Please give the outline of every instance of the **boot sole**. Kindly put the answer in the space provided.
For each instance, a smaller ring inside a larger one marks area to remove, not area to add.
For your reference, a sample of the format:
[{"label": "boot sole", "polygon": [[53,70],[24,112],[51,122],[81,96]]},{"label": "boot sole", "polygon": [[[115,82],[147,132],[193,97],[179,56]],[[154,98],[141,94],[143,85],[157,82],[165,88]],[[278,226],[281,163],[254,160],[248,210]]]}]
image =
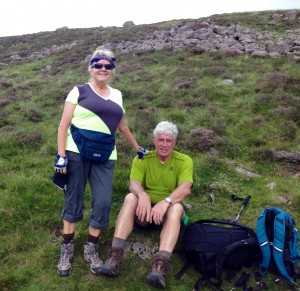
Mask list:
[{"label": "boot sole", "polygon": [[[97,268],[96,270],[90,267],[90,272],[95,275],[99,275],[99,271],[101,267],[103,264],[103,263],[102,261],[102,265]],[[87,259],[85,257],[84,260],[85,262],[89,263],[90,266],[91,262]]]},{"label": "boot sole", "polygon": [[63,271],[59,271],[57,268],[57,274],[61,277],[66,277],[70,275],[72,271],[72,267],[70,270]]},{"label": "boot sole", "polygon": [[165,288],[165,283],[163,279],[162,279],[160,275],[154,273],[150,273],[148,276],[146,281],[147,283],[148,284],[154,287],[162,289]]},{"label": "boot sole", "polygon": [[70,263],[71,265],[70,269],[66,270],[59,270],[57,267],[56,271],[57,269],[57,274],[61,277],[66,277],[70,275],[72,271],[72,265],[74,262],[74,255],[71,259]]},{"label": "boot sole", "polygon": [[117,270],[112,269],[111,267],[107,267],[104,265],[102,266],[101,266],[98,274],[99,274],[110,277],[117,277],[119,275],[119,271]]}]

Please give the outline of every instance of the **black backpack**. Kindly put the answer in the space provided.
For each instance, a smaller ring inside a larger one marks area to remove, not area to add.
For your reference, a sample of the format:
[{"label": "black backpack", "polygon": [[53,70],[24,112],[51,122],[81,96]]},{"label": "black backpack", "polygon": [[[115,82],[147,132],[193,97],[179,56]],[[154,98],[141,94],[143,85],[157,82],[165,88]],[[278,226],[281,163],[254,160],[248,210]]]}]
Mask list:
[{"label": "black backpack", "polygon": [[[220,288],[222,284],[222,270],[233,270],[238,271],[243,267],[249,266],[256,261],[259,261],[261,253],[256,234],[250,227],[240,224],[235,221],[220,219],[205,219],[190,224],[184,231],[182,241],[182,253],[185,264],[175,277],[179,280],[192,264],[203,276],[203,278],[199,278],[194,287],[198,291],[197,285],[202,280],[207,280],[217,288]],[[216,277],[217,282],[213,283],[209,278]]]}]

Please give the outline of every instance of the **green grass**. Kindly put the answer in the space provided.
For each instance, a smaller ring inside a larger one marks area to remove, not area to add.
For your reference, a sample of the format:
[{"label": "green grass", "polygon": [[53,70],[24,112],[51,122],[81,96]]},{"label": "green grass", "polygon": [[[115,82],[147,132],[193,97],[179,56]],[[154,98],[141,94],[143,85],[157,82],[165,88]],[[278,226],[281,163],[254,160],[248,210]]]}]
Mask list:
[{"label": "green grass", "polygon": [[[211,217],[235,219],[242,203],[231,201],[231,193],[244,197],[251,195],[250,204],[243,210],[240,221],[254,228],[259,211],[269,206],[278,206],[291,213],[296,221],[300,210],[300,197],[299,164],[266,160],[264,153],[271,150],[300,151],[299,60],[288,56],[273,58],[264,57],[226,56],[220,53],[206,53],[195,56],[188,47],[181,50],[133,53],[117,52],[118,63],[112,86],[122,90],[127,122],[142,146],[152,150],[152,132],[157,122],[167,119],[177,124],[180,132],[176,149],[188,154],[193,158],[195,179],[192,195],[185,201],[191,205],[189,212],[191,221]],[[52,184],[53,164],[56,153],[56,136],[65,98],[74,85],[88,81],[87,63],[81,63],[100,43],[136,39],[138,35],[168,27],[174,22],[166,22],[148,26],[137,26],[132,30],[113,28],[76,29],[0,39],[0,63],[4,63],[13,52],[25,57],[30,52],[40,51],[55,44],[60,45],[81,39],[70,51],[60,51],[53,55],[36,60],[28,60],[12,65],[1,65],[0,96],[0,247],[0,290],[153,290],[144,283],[149,270],[150,260],[143,260],[131,251],[126,252],[119,277],[115,279],[96,277],[90,274],[87,264],[83,260],[83,244],[87,235],[87,223],[91,199],[89,186],[86,191],[84,220],[77,227],[74,270],[69,278],[60,278],[56,273],[56,266],[59,255],[61,239],[63,194]],[[100,253],[103,260],[111,242],[116,218],[128,189],[131,162],[135,153],[118,133],[117,140],[119,155],[115,170],[113,199],[109,230],[103,233],[100,240]],[[297,21],[290,23],[281,20],[270,28],[264,12],[258,12],[251,14],[244,13],[217,15],[212,17],[220,26],[235,22],[260,30],[270,29],[279,36],[287,29],[299,27]],[[195,270],[189,270],[179,282],[172,277],[182,268],[183,262],[179,254],[180,244],[179,239],[167,279],[167,290],[192,290],[194,282],[199,276]],[[158,242],[159,232],[133,232],[130,238],[154,245]],[[264,278],[270,290],[287,290],[285,282],[275,285],[273,274]],[[214,132],[212,139],[192,135],[193,130],[201,128]],[[259,176],[249,177],[236,171],[239,166]],[[227,86],[221,83],[225,79],[232,79],[235,85]],[[224,281],[224,290],[229,290],[233,285]],[[50,64],[51,68],[48,73],[41,72]],[[251,275],[251,286],[255,286],[254,279]],[[213,204],[211,197],[212,192],[216,198]]]}]

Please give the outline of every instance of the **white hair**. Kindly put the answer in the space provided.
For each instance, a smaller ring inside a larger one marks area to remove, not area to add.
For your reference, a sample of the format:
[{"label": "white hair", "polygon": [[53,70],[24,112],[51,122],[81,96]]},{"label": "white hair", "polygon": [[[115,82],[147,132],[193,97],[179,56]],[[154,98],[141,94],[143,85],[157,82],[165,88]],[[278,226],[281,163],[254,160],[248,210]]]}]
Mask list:
[{"label": "white hair", "polygon": [[156,139],[157,135],[162,134],[171,135],[176,141],[178,134],[178,130],[176,125],[168,121],[163,121],[159,123],[158,123],[156,127],[153,132],[154,139],[155,137]]},{"label": "white hair", "polygon": [[98,47],[93,53],[91,59],[99,55],[105,55],[111,58],[115,57],[114,52],[109,49],[107,49],[103,47]]}]

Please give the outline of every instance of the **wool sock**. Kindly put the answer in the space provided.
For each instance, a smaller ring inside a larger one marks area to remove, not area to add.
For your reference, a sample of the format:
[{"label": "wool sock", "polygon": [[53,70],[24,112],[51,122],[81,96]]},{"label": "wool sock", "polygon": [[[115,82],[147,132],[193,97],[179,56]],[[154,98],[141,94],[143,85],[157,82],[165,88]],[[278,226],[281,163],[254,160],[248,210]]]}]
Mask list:
[{"label": "wool sock", "polygon": [[126,242],[126,240],[116,237],[113,237],[112,246],[112,248],[117,248],[122,249],[124,250]]},{"label": "wool sock", "polygon": [[74,237],[74,233],[70,233],[72,234],[63,234],[63,243],[66,244],[70,243],[73,239]]},{"label": "wool sock", "polygon": [[98,244],[99,238],[99,236],[97,236],[97,237],[90,234],[89,233],[87,240],[89,242],[90,242],[94,244]]}]

